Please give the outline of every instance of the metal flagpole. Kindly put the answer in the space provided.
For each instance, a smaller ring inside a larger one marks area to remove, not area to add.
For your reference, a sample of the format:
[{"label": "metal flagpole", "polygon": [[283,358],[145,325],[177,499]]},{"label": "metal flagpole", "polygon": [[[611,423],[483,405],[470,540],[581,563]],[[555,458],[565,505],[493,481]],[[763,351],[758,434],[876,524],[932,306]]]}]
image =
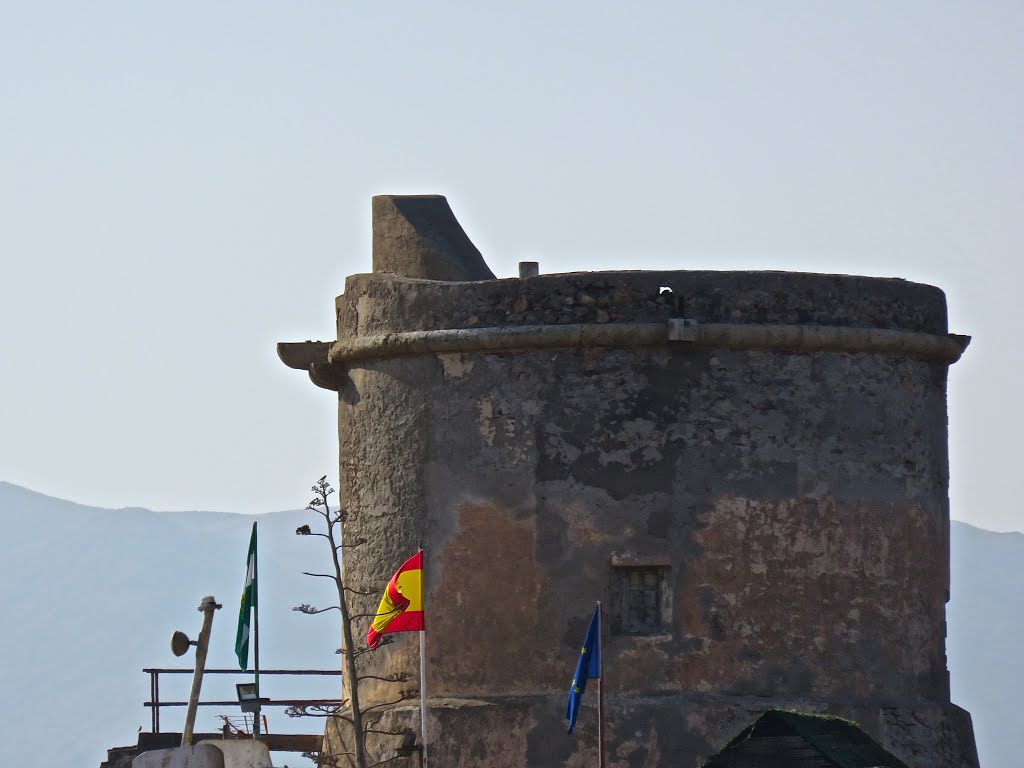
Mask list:
[{"label": "metal flagpole", "polygon": [[[254,657],[255,685],[257,702],[253,720],[253,739],[260,739],[260,720],[261,716],[259,674],[260,665],[259,660],[259,609],[258,586],[258,532],[253,557],[253,600],[254,622]],[[254,532],[258,524],[254,521]]]},{"label": "metal flagpole", "polygon": [[598,617],[598,642],[599,676],[598,738],[599,746],[599,768],[605,768],[604,717],[604,704],[605,702],[604,691],[603,658],[603,613],[601,601],[597,601]]},{"label": "metal flagpole", "polygon": [[425,629],[426,609],[425,599],[426,593],[426,557],[421,558],[421,608],[424,619],[424,628],[420,630],[419,635],[421,715],[422,762],[423,768],[427,768],[428,763],[427,752],[427,712],[426,679]]},{"label": "metal flagpole", "polygon": [[426,697],[425,647],[425,630],[421,630],[419,634],[420,636],[420,677],[421,711],[422,753],[424,768],[427,766],[427,720]]}]

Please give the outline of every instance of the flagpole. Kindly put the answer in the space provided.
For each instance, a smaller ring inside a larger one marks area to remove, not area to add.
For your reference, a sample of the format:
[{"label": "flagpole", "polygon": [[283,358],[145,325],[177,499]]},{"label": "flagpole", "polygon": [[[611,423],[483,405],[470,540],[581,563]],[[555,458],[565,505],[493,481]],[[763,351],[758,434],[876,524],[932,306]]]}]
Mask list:
[{"label": "flagpole", "polygon": [[605,768],[604,717],[604,686],[603,663],[604,658],[603,647],[603,614],[601,601],[597,601],[598,619],[598,638],[599,672],[598,738],[599,746],[599,768]]},{"label": "flagpole", "polygon": [[427,614],[425,601],[426,595],[426,557],[421,560],[421,608],[423,612],[424,621],[423,628],[419,633],[420,679],[421,714],[422,764],[423,768],[427,768],[428,764],[427,751],[427,708],[426,685],[426,660],[425,637],[425,619]]},{"label": "flagpole", "polygon": [[[253,721],[253,738],[258,740],[260,736],[260,719],[261,715],[259,677],[259,610],[258,587],[258,536],[257,534],[253,557],[254,562],[253,577],[254,597],[253,601],[254,621],[254,658],[255,684],[257,700],[257,706]],[[257,527],[255,520],[253,524],[255,534]]]}]

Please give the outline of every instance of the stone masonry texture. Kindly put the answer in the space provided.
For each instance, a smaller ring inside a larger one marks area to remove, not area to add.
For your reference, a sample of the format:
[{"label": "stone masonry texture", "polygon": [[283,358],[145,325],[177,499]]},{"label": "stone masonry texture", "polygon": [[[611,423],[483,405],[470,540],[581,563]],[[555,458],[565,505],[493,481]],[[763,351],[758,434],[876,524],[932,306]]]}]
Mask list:
[{"label": "stone masonry texture", "polygon": [[[697,766],[766,708],[779,707],[837,714],[852,719],[913,768],[977,766],[970,715],[949,702],[944,619],[949,584],[946,363],[882,354],[702,348],[671,341],[661,345],[415,354],[338,364],[340,498],[368,543],[346,552],[345,571],[356,588],[381,589],[397,566],[420,546],[426,551],[427,657],[431,766],[593,766],[597,750],[596,682],[588,689],[575,735],[567,736],[563,711],[568,684],[596,599],[606,606],[605,670],[608,766]],[[945,297],[937,288],[889,279],[776,272],[589,272],[466,282],[415,279],[388,272],[351,276],[336,304],[339,340],[424,330],[572,324],[657,323],[677,317],[704,323],[833,326],[947,335]],[[657,567],[661,580],[661,631],[627,635],[620,612],[622,567]],[[420,650],[414,632],[359,658],[367,673],[418,672]],[[418,705],[385,708],[382,723],[418,729]],[[394,689],[367,682],[360,689],[368,705],[389,701]],[[359,602],[357,613],[373,613],[379,595]]]}]

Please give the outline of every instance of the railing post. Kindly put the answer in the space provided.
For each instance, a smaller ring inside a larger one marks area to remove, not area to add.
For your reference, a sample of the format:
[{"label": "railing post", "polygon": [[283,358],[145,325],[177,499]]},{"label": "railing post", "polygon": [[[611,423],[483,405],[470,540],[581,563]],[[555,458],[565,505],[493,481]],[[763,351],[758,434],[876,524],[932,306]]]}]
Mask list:
[{"label": "railing post", "polygon": [[[150,699],[142,704],[151,707],[151,725],[152,733],[160,733],[160,710],[164,707],[186,707],[186,722],[191,718],[191,725],[182,730],[188,730],[191,738],[195,720],[195,709],[199,706],[232,706],[238,703],[233,701],[200,702],[195,677],[196,669],[156,668],[142,668],[142,672],[150,676]],[[191,695],[189,701],[175,701],[161,702],[159,680],[161,674],[193,674],[193,699]],[[342,701],[333,699],[269,700],[263,702],[271,706],[340,705]],[[261,670],[261,675],[290,675],[341,676],[341,669],[334,670]],[[234,669],[205,669],[205,654],[200,655],[197,647],[197,664],[202,657],[202,676],[210,674],[243,675],[248,673]],[[201,605],[199,610],[209,609],[211,613],[221,606],[214,603],[210,606]],[[252,729],[252,722],[246,718],[246,727]],[[206,642],[208,648],[209,636],[207,632]],[[196,641],[190,644],[198,646],[200,642]]]},{"label": "railing post", "polygon": [[150,670],[150,684],[151,690],[150,694],[151,714],[151,729],[152,733],[159,733],[159,695],[158,680],[159,672],[155,670]]}]

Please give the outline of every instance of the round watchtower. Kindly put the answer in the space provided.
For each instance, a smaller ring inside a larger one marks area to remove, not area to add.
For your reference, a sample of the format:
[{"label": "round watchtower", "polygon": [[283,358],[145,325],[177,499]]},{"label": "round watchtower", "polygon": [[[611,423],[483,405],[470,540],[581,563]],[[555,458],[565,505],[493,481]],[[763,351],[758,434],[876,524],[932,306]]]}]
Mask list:
[{"label": "round watchtower", "polygon": [[[574,737],[565,735],[566,688],[596,599],[607,607],[604,658],[609,766],[690,766],[717,749],[761,711],[773,707],[829,712],[853,719],[910,766],[976,766],[969,714],[949,703],[944,614],[949,582],[946,375],[969,339],[947,333],[945,298],[939,289],[900,280],[798,273],[681,271],[578,273],[495,280],[456,223],[439,224],[448,209],[442,198],[379,198],[375,200],[374,274],[350,276],[339,300],[336,343],[282,346],[282,357],[339,394],[340,496],[368,544],[346,552],[345,570],[359,586],[382,588],[396,567],[421,545],[426,554],[426,640],[431,762],[447,766],[576,766],[596,751],[596,696],[588,692]],[[420,648],[412,634],[360,659],[373,674],[418,670]],[[360,689],[369,704],[386,701],[392,690],[367,684]],[[389,721],[417,723],[414,710],[396,710]],[[373,596],[357,612],[372,613],[379,596]]]}]

